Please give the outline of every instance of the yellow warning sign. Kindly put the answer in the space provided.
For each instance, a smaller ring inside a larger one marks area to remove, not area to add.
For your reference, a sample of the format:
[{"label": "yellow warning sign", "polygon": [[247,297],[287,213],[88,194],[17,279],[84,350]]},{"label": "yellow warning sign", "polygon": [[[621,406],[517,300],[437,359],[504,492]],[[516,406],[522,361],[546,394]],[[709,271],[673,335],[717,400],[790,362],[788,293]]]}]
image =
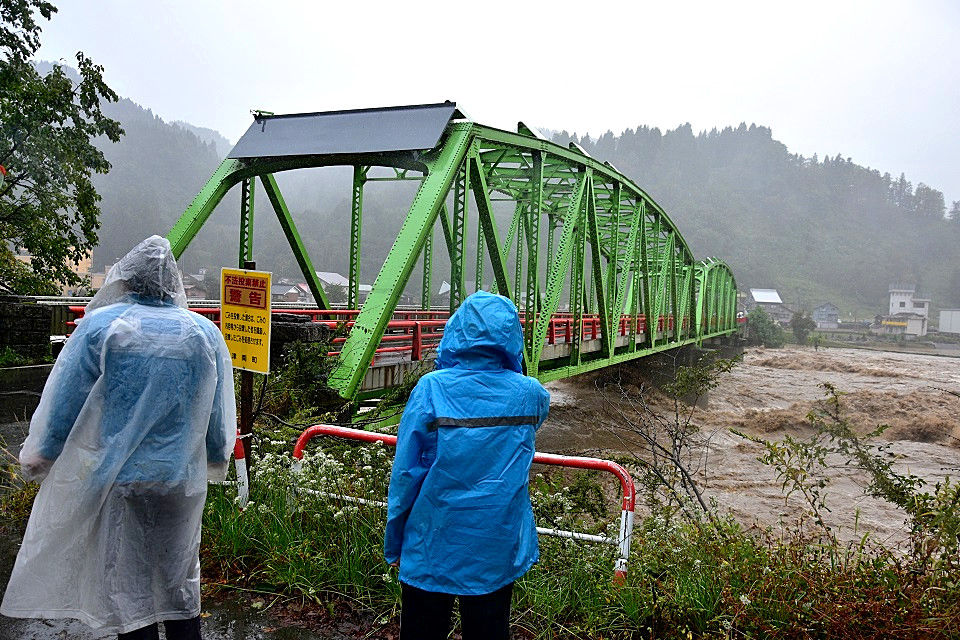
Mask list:
[{"label": "yellow warning sign", "polygon": [[270,331],[271,311],[270,304],[271,272],[265,272],[223,268],[221,280],[221,331],[231,354],[233,368],[265,374],[269,372],[270,350]]}]

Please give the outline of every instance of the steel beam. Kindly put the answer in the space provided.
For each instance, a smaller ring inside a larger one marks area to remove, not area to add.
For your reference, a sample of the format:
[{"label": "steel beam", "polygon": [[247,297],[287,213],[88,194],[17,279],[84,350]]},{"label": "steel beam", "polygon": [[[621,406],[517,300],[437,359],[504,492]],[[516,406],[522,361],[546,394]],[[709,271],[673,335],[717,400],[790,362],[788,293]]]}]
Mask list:
[{"label": "steel beam", "polygon": [[536,331],[533,343],[534,356],[529,364],[535,371],[529,375],[537,375],[542,351],[551,319],[556,312],[573,251],[575,240],[574,236],[576,224],[582,209],[587,180],[586,173],[582,173],[578,180],[574,196],[570,202],[563,221],[563,227],[556,255],[551,254],[550,270],[547,276],[546,291],[541,312],[536,321]]},{"label": "steel beam", "polygon": [[353,176],[351,206],[351,219],[349,267],[347,301],[347,309],[357,309],[359,305],[359,292],[361,261],[361,243],[363,196],[364,185],[369,167],[358,165],[354,165]]},{"label": "steel beam", "polygon": [[246,177],[242,182],[240,220],[240,232],[238,266],[243,269],[245,263],[253,260],[254,214],[255,181]]},{"label": "steel beam", "polygon": [[529,179],[532,187],[530,193],[530,212],[526,219],[527,224],[526,233],[528,241],[528,255],[524,326],[525,340],[525,358],[528,374],[531,367],[535,329],[535,321],[541,306],[539,280],[539,266],[538,257],[540,249],[540,219],[543,214],[542,208],[543,202],[543,154],[535,150],[532,155],[533,163]]},{"label": "steel beam", "polygon": [[512,299],[509,285],[503,248],[500,243],[492,208],[487,187],[485,172],[478,158],[471,157],[469,164],[471,179],[471,187],[478,210],[478,217],[488,248],[488,253],[497,286],[500,293],[505,296]]},{"label": "steel beam", "polygon": [[450,305],[449,309],[452,314],[463,300],[465,296],[465,284],[464,261],[466,246],[465,231],[469,205],[468,193],[469,189],[469,175],[465,162],[457,173],[454,194],[453,221],[451,227],[451,238],[455,253],[451,255]]},{"label": "steel beam", "polygon": [[429,172],[422,182],[406,217],[366,300],[344,345],[336,366],[329,378],[329,383],[343,398],[352,399],[358,390],[423,246],[427,235],[431,233],[439,212],[457,173],[467,154],[471,137],[471,123],[451,124],[446,140],[427,161]]},{"label": "steel beam", "polygon": [[432,279],[432,263],[433,241],[433,230],[431,229],[424,242],[422,265],[422,280],[421,303],[421,309],[427,310],[431,309]]},{"label": "steel beam", "polygon": [[329,309],[330,306],[319,279],[274,177],[272,174],[264,174],[260,178],[267,196],[276,214],[281,227],[317,305],[322,309]]},{"label": "steel beam", "polygon": [[[609,308],[609,300],[605,290],[605,280],[601,260],[601,241],[598,224],[595,198],[591,197],[587,202],[586,223],[591,250],[592,282],[596,292],[588,292],[591,298],[596,300],[601,329],[601,348],[606,357],[612,356],[616,341],[611,339]],[[590,190],[591,196],[594,196],[591,181]]]}]

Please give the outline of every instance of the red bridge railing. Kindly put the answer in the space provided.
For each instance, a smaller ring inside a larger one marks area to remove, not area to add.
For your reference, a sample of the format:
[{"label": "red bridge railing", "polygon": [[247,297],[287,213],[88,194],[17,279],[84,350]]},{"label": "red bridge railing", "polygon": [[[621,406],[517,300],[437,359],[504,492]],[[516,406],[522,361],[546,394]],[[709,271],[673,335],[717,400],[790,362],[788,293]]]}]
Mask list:
[{"label": "red bridge railing", "polygon": [[[617,540],[608,537],[563,530],[536,527],[539,534],[614,545],[618,548],[619,555],[614,564],[615,580],[621,583],[625,578],[627,569],[634,524],[635,502],[636,497],[633,479],[625,468],[615,462],[596,458],[568,456],[535,452],[532,463],[554,466],[602,471],[613,474],[620,482],[622,492],[620,528]],[[310,427],[304,431],[298,439],[293,452],[296,465],[302,459],[306,446],[314,437],[323,436],[368,443],[380,442],[388,446],[396,446],[397,437],[392,435],[332,425],[319,424]],[[387,506],[384,502],[348,496],[331,495],[330,497],[379,506]]]},{"label": "red bridge railing", "polygon": [[[411,360],[419,361],[438,347],[449,312],[437,310],[397,310],[388,323],[375,357],[380,357],[394,354],[409,355]],[[274,308],[272,313],[308,316],[312,322],[323,324],[333,330],[339,328],[352,329],[359,310],[284,309]],[[555,313],[549,322],[546,340],[548,345],[573,343],[576,323],[571,313]],[[646,333],[648,325],[645,315],[622,315],[614,331],[620,336]],[[581,340],[596,340],[602,336],[602,325],[598,314],[584,314],[581,319]],[[190,310],[209,319],[219,326],[220,307],[203,307],[191,307]],[[674,316],[661,316],[656,324],[658,332],[674,330],[675,322]],[[74,319],[65,323],[72,328],[84,314],[84,306],[69,306]],[[339,355],[337,347],[346,341],[346,337],[335,337],[332,342],[335,346],[329,355]],[[718,318],[704,319],[705,328],[717,327]],[[685,315],[682,319],[681,329],[690,327],[691,318]],[[521,312],[521,323],[526,324],[525,314]]]}]

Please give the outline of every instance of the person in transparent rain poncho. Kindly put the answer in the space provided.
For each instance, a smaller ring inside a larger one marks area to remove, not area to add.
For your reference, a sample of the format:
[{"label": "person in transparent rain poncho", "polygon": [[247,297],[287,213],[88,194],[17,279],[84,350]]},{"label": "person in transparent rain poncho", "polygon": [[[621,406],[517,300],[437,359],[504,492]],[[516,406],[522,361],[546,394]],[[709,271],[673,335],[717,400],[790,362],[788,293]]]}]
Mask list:
[{"label": "person in transparent rain poncho", "polygon": [[235,441],[236,413],[230,356],[218,328],[210,321],[187,310],[182,282],[168,240],[152,235],[113,266],[60,355],[47,382],[19,458],[25,477],[42,482],[0,610],[6,616],[33,618],[75,618],[104,633],[119,633],[121,638],[158,638],[157,622],[164,621],[168,640],[200,638],[200,592],[199,551],[201,520],[208,480],[223,481]]}]

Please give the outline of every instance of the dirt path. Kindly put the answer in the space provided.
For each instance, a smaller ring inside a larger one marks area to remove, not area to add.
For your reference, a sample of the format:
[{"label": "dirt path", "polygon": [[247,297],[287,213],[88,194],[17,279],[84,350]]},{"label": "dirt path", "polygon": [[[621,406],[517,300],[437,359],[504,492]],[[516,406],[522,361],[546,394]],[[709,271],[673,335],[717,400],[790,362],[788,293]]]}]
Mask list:
[{"label": "dirt path", "polygon": [[[742,364],[722,378],[720,386],[711,392],[707,409],[699,409],[695,415],[710,443],[705,449],[707,494],[745,523],[791,526],[804,507],[798,499],[785,500],[773,471],[756,461],[762,448],[730,432],[730,428],[772,440],[812,433],[805,416],[824,395],[822,384],[827,382],[845,393],[843,401],[852,423],[865,431],[884,423],[891,426],[883,436],[893,444],[900,468],[934,482],[949,475],[960,476],[960,398],[945,391],[960,392],[960,359],[922,355],[846,349],[787,348],[776,350],[748,349]],[[551,415],[538,436],[539,451],[625,451],[627,447],[605,424],[610,400],[598,390],[599,374],[551,383]],[[855,539],[868,532],[878,540],[898,541],[904,537],[902,513],[883,502],[863,495],[865,475],[835,462],[826,504],[833,509],[826,520],[846,539]],[[620,383],[629,390],[637,391],[637,372],[624,369]],[[654,403],[663,410],[671,407],[654,393]]]}]

